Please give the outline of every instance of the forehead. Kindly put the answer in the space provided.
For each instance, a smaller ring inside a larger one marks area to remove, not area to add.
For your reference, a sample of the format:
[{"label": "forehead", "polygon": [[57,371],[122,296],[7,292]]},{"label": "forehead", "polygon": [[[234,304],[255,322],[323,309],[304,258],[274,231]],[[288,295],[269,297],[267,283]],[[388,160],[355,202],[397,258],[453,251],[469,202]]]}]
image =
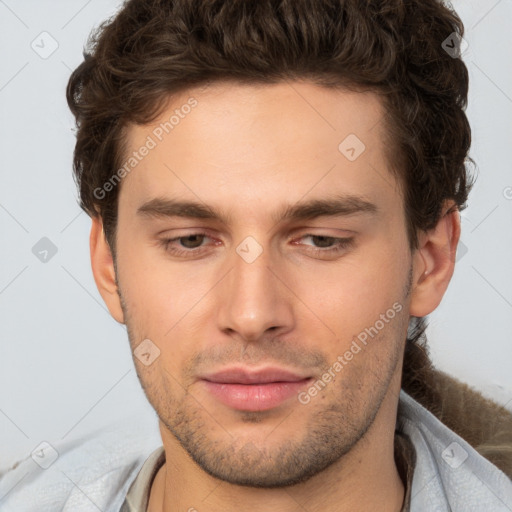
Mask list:
[{"label": "forehead", "polygon": [[[207,87],[190,89],[170,98],[166,107],[159,117],[147,125],[129,126],[126,132],[126,162],[134,152],[139,154],[123,181],[120,200],[146,201],[159,196],[172,195],[223,203],[235,201],[262,208],[275,202],[280,194],[291,202],[309,194],[325,195],[334,192],[360,195],[383,202],[396,202],[398,190],[389,170],[385,155],[383,132],[383,106],[375,93],[329,89],[306,82],[286,82],[268,85],[251,85],[217,82]],[[253,202],[256,196],[260,199],[257,204]]]}]

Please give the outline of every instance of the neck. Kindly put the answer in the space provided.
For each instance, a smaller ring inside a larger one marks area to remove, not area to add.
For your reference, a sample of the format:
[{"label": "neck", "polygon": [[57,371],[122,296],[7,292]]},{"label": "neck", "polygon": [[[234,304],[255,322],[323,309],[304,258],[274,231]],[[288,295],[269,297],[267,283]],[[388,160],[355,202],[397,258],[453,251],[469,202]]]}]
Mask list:
[{"label": "neck", "polygon": [[391,386],[372,425],[352,450],[326,469],[303,483],[284,488],[256,488],[233,485],[217,479],[204,472],[189,456],[174,437],[161,422],[160,427],[167,461],[155,477],[151,491],[148,512],[170,512],[178,510],[193,512],[237,512],[241,509],[262,512],[271,509],[280,512],[294,512],[306,510],[310,512],[335,512],[373,510],[384,512],[397,512],[401,510],[404,497],[404,486],[398,473],[394,458],[394,431],[398,402],[398,390]]}]

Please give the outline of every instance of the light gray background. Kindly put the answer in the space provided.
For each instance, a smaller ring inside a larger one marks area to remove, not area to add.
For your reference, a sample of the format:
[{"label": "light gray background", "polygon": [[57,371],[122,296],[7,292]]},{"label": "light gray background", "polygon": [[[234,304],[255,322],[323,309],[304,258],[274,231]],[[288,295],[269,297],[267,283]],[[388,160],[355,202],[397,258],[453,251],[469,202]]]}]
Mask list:
[{"label": "light gray background", "polygon": [[[141,390],[131,358],[125,328],[112,320],[95,286],[90,269],[88,239],[90,220],[78,207],[71,171],[74,123],[65,101],[65,87],[71,71],[82,61],[81,50],[92,27],[116,11],[117,0],[30,1],[0,0],[0,169],[1,175],[0,202],[1,252],[0,279],[0,468],[30,453],[41,441],[69,440],[136,413],[149,418],[153,413]],[[468,47],[464,55],[470,74],[470,96],[468,112],[473,132],[472,156],[478,164],[478,179],[463,218],[462,244],[455,274],[441,306],[430,318],[429,337],[433,358],[437,366],[512,408],[512,168],[510,150],[512,143],[512,0],[458,1],[452,3],[465,22]],[[49,237],[58,252],[44,264],[31,251],[42,237]],[[30,45],[34,44],[40,53],[49,52],[57,42],[58,48],[44,59]]]}]

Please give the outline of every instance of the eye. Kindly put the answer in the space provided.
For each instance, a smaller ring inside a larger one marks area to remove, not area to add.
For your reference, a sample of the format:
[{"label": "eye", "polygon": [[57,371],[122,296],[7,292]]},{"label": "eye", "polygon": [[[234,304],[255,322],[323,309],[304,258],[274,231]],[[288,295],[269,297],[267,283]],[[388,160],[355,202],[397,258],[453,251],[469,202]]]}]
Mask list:
[{"label": "eye", "polygon": [[207,235],[197,233],[183,237],[177,238],[182,246],[188,249],[194,249],[200,247],[206,236]]},{"label": "eye", "polygon": [[339,240],[341,240],[334,237],[332,237],[321,235],[307,235],[303,238],[309,238],[313,241],[314,241],[316,246],[322,248],[327,248],[331,247],[333,247],[331,246]]},{"label": "eye", "polygon": [[[342,238],[323,235],[305,234],[297,240],[304,240],[308,239],[315,245],[305,244],[308,252],[310,252],[318,256],[334,256],[345,251],[354,245],[354,237]],[[301,245],[295,241],[291,242],[295,245]]]},{"label": "eye", "polygon": [[212,240],[205,232],[198,232],[196,233],[191,233],[183,236],[172,238],[168,238],[160,240],[160,245],[163,246],[164,250],[173,255],[180,256],[195,255],[207,248],[203,243],[206,240]]},{"label": "eye", "polygon": [[[208,251],[212,245],[218,245],[223,243],[212,238],[206,232],[194,232],[178,237],[161,239],[159,243],[169,255],[180,257],[194,257],[202,254]],[[306,234],[301,237],[297,238],[292,241],[292,245],[305,247],[306,252],[320,258],[328,258],[333,257],[346,251],[354,245],[354,238],[341,238],[324,235]],[[308,240],[312,243],[303,243]]]}]

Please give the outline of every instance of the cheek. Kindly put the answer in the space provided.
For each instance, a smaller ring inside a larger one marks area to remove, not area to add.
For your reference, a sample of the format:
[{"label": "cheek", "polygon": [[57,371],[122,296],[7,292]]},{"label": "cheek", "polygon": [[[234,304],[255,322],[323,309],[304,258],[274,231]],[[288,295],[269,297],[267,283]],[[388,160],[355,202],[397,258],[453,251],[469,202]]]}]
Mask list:
[{"label": "cheek", "polygon": [[[277,285],[275,292],[281,295],[281,300],[294,304],[298,328],[305,331],[321,328],[329,336],[326,326],[340,339],[347,340],[373,324],[397,301],[402,301],[407,275],[407,246],[405,240],[379,234],[366,241],[355,251],[333,262],[304,259],[299,262],[281,261],[274,268],[293,293]],[[196,264],[172,261],[166,258],[163,249],[147,247],[126,235],[121,235],[121,229],[118,240],[119,254],[118,267],[121,287],[130,315],[141,330],[140,334],[166,343],[171,339],[190,337],[207,327],[208,320],[215,316],[216,306],[208,295],[225,271],[222,267],[222,262]],[[176,349],[180,344],[176,342],[172,344]]]},{"label": "cheek", "polygon": [[404,301],[407,281],[409,260],[406,252],[399,247],[377,241],[334,264],[325,265],[311,264],[300,269],[292,279],[294,292],[312,311],[308,312],[302,307],[309,317],[312,312],[341,339],[346,339],[372,325],[384,314],[391,309],[388,315],[395,317],[396,309],[406,309]]},{"label": "cheek", "polygon": [[132,250],[127,250],[130,245],[128,240],[123,243],[120,239],[118,267],[120,282],[128,306],[132,315],[145,322],[146,327],[155,326],[160,330],[166,332],[192,306],[204,287],[194,274],[178,264],[172,264],[165,259],[163,251],[154,247],[141,247],[135,243],[131,245]]},{"label": "cheek", "polygon": [[[204,309],[208,303],[206,296],[211,286],[204,271],[200,274],[186,270],[176,264],[172,265],[162,259],[158,262],[144,263],[149,256],[135,251],[129,253],[125,251],[123,258],[118,261],[120,285],[126,308],[126,322],[130,329],[130,341],[134,350],[143,339],[150,339],[158,348],[159,352],[158,360],[150,366],[158,366],[160,373],[159,380],[180,383],[177,389],[181,389],[181,373],[183,362],[190,354],[192,347],[197,348],[204,336],[205,322],[199,319],[204,320]],[[147,380],[151,374],[141,368],[141,379]],[[219,275],[212,271],[213,278]]]}]

